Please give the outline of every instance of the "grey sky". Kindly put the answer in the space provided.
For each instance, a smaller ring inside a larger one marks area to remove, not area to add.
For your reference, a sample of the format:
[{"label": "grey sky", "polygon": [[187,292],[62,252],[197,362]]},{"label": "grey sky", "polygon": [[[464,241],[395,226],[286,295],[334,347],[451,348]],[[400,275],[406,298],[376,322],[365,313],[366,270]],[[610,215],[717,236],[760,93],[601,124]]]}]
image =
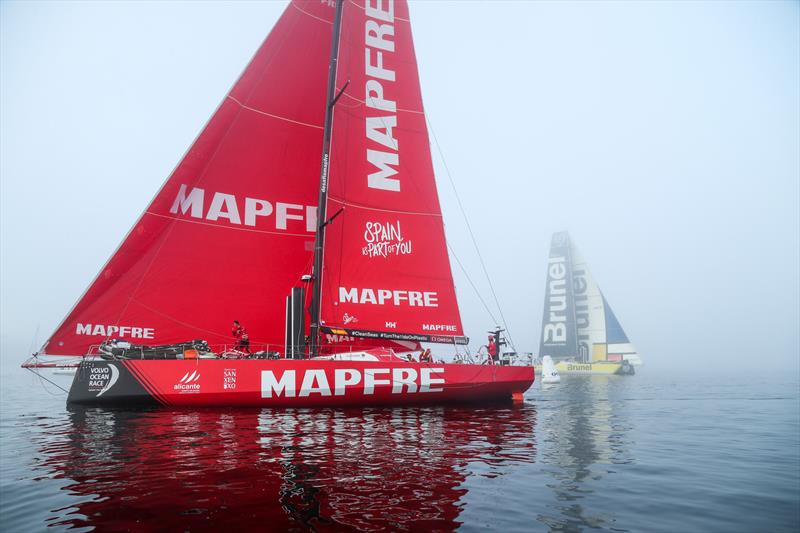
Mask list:
[{"label": "grey sky", "polygon": [[[622,324],[650,368],[744,362],[749,357],[772,362],[776,368],[798,370],[800,332],[800,4],[793,2],[429,2],[412,2],[412,21],[426,111],[464,204],[519,350],[537,351],[549,240],[553,230],[569,230]],[[285,2],[84,2],[4,2],[0,4],[0,228],[2,300],[0,321],[3,367],[23,360],[39,324],[39,344],[49,335],[84,290],[185,151],[281,13]],[[488,301],[492,301],[435,145],[434,157],[449,241]],[[459,269],[453,264],[466,333],[478,341],[492,324]]]}]

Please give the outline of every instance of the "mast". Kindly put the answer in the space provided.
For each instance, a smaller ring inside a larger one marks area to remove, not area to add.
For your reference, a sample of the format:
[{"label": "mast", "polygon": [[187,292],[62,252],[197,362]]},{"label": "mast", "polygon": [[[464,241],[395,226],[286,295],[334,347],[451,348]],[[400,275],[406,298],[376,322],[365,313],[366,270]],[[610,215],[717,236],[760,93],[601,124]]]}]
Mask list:
[{"label": "mast", "polygon": [[315,239],[313,272],[312,297],[310,313],[310,353],[311,357],[318,355],[319,347],[320,309],[323,251],[325,228],[327,224],[326,213],[331,136],[334,106],[338,97],[334,95],[336,78],[342,13],[344,0],[336,0],[336,11],[333,26],[333,30],[329,68],[323,141],[319,192],[317,212],[317,230]]}]

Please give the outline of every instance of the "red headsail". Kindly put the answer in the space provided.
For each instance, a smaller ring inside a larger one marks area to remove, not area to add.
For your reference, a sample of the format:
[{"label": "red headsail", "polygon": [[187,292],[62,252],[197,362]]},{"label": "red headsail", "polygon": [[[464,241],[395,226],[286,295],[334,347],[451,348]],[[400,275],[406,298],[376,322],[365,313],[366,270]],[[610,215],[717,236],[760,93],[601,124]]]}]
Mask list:
[{"label": "red headsail", "polygon": [[168,180],[103,269],[42,349],[49,354],[85,354],[90,346],[112,336],[150,345],[202,338],[212,343],[231,342],[230,323],[236,318],[248,328],[253,345],[267,343],[282,347],[284,335],[284,298],[302,275],[310,273],[314,238],[327,72],[334,9],[328,2],[293,0],[239,79]]},{"label": "red headsail", "polygon": [[344,3],[337,85],[338,89],[350,82],[334,111],[327,217],[332,217],[344,209],[326,228],[322,289],[322,322],[324,331],[341,331],[354,336],[439,342],[464,342],[462,329],[447,251],[442,218],[433,172],[408,11],[405,0],[364,0]]}]

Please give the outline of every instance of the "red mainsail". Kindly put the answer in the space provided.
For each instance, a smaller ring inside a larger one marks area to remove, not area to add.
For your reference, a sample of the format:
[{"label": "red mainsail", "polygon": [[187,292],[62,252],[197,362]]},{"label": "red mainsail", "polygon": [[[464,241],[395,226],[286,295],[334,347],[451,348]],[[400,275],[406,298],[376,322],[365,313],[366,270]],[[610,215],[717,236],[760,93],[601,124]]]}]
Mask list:
[{"label": "red mainsail", "polygon": [[83,355],[93,345],[111,337],[147,344],[172,343],[200,337],[212,343],[231,342],[230,323],[236,318],[248,327],[253,344],[284,345],[284,299],[290,288],[311,271],[325,104],[325,92],[334,10],[331,2],[293,0],[188,152],[91,285],[42,349],[49,354]]},{"label": "red mainsail", "polygon": [[405,0],[370,0],[344,3],[336,85],[339,90],[349,83],[334,109],[327,216],[333,219],[326,229],[322,277],[321,322],[324,331],[369,338],[441,342],[465,342],[447,252],[442,218],[433,172],[408,11]]},{"label": "red mainsail", "polygon": [[[306,305],[299,297],[285,300],[291,288],[306,283],[313,264],[320,265],[314,240],[326,228],[321,272],[312,272],[314,308],[321,285],[321,317],[311,317],[314,331],[323,327],[312,354],[359,350],[375,345],[407,350],[419,347],[419,342],[466,343],[458,310],[431,161],[406,2],[387,0],[295,0],[289,5],[276,26],[186,155],[106,265],[42,350],[51,355],[81,355],[108,338],[126,339],[138,344],[172,344],[200,338],[215,346],[231,342],[230,323],[236,318],[248,328],[252,348],[283,351],[284,333],[305,334],[300,325],[288,328]],[[491,366],[404,360],[386,349],[336,358],[264,358],[199,357],[194,349],[167,361],[167,352],[143,351],[81,361],[67,402],[92,405],[356,406],[518,400],[534,380],[533,367]],[[335,17],[341,31],[338,50],[330,51]],[[335,88],[346,91],[335,101],[327,65],[335,66]],[[317,220],[316,201],[325,199],[326,220]]]}]

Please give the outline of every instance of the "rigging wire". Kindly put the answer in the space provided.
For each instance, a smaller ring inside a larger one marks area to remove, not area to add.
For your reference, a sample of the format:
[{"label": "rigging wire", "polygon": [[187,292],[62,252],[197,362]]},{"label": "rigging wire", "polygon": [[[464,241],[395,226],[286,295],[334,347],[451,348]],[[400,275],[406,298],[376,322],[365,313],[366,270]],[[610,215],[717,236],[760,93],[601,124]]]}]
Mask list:
[{"label": "rigging wire", "polygon": [[[26,370],[29,370],[39,378],[41,384],[41,380],[44,380],[50,383],[63,391],[63,392],[68,393],[68,391],[56,383],[47,378],[39,373],[35,371],[31,368],[26,368]],[[54,395],[48,391],[46,387],[43,386],[44,390],[45,390],[52,395]]]},{"label": "rigging wire", "polygon": [[478,298],[494,323],[498,323],[491,311],[464,267],[452,248],[449,243],[447,245],[450,252],[463,273],[474,290]]},{"label": "rigging wire", "polygon": [[430,118],[426,113],[425,118],[432,135],[433,139],[454,193],[460,210],[464,219],[474,247],[478,256],[483,272],[486,278],[506,332],[507,337],[512,349],[516,351],[512,336],[495,291],[476,240],[453,179],[434,130]]}]

